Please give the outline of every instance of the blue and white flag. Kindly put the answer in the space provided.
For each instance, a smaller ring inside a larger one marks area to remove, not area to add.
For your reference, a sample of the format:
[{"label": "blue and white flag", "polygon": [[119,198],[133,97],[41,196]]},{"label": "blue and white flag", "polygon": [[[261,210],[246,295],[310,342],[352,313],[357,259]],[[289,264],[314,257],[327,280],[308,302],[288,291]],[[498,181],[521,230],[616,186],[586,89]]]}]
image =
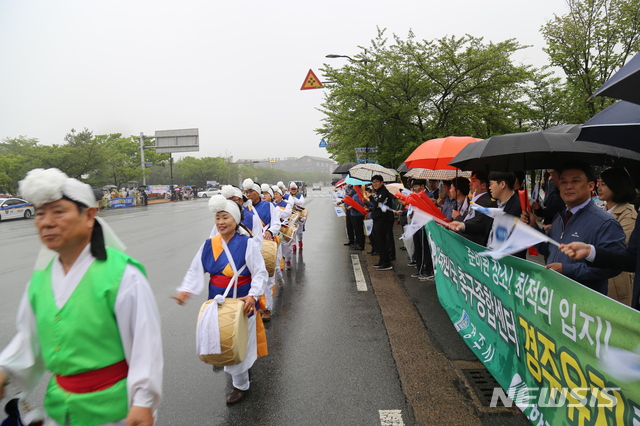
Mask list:
[{"label": "blue and white flag", "polygon": [[553,244],[558,245],[554,240],[523,222],[517,217],[505,213],[499,208],[489,208],[478,206],[474,204],[471,207],[477,211],[490,216],[494,218],[492,229],[487,246],[490,250],[478,254],[482,256],[488,256],[499,259],[507,255],[516,253],[543,242],[549,242]]}]

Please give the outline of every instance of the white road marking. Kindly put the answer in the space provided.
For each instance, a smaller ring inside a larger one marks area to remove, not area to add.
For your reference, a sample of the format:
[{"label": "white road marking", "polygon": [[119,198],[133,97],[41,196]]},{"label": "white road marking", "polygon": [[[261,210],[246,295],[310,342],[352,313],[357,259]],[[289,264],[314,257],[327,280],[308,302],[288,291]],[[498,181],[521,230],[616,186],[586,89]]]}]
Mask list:
[{"label": "white road marking", "polygon": [[359,256],[352,253],[351,257],[354,273],[356,280],[356,286],[358,291],[367,291],[366,283],[359,260]]},{"label": "white road marking", "polygon": [[381,426],[403,426],[404,424],[402,419],[401,410],[379,410],[379,414],[381,423]]}]

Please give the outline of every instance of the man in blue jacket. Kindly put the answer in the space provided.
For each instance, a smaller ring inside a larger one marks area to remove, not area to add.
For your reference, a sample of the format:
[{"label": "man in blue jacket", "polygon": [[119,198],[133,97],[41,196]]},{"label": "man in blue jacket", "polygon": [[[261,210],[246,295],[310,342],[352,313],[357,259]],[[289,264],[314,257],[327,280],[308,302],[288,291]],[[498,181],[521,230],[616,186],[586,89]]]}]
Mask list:
[{"label": "man in blue jacket", "polygon": [[[625,235],[620,225],[613,216],[596,206],[591,199],[591,194],[595,186],[595,177],[590,167],[583,163],[575,162],[565,164],[559,172],[558,188],[566,208],[555,217],[547,235],[561,244],[568,244],[575,241],[581,241],[606,250],[617,251],[626,251]],[[543,243],[538,246],[539,252],[547,256],[547,263],[546,268],[554,270],[594,290],[606,295],[608,290],[608,279],[618,274],[619,270],[612,269],[598,268],[583,260],[573,260],[561,251],[554,245]],[[535,216],[523,211],[521,218],[533,226],[535,222]]]}]

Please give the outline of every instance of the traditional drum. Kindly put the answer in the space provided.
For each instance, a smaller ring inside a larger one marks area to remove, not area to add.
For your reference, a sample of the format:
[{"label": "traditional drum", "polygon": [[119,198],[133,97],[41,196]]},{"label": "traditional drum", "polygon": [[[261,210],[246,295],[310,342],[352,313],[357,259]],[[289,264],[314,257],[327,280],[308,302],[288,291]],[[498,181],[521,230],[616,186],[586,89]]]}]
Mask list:
[{"label": "traditional drum", "polygon": [[[220,336],[220,354],[199,354],[199,358],[206,363],[219,367],[235,365],[244,361],[246,355],[248,340],[248,319],[244,314],[243,310],[245,305],[244,301],[232,298],[225,298],[224,304],[218,306],[218,321]],[[207,301],[201,306],[198,318],[198,324],[204,311],[211,303],[217,304],[213,299]]]},{"label": "traditional drum", "polygon": [[297,226],[293,226],[291,225],[287,226],[283,225],[281,228],[280,232],[285,243],[289,243],[294,240],[298,230]]},{"label": "traditional drum", "polygon": [[300,216],[299,214],[294,212],[295,213],[292,213],[287,222],[289,226],[297,226],[299,222]]},{"label": "traditional drum", "polygon": [[265,262],[265,266],[270,277],[274,275],[276,266],[277,254],[277,243],[273,241],[263,240],[262,253]]},{"label": "traditional drum", "polygon": [[300,217],[299,222],[304,223],[308,217],[309,210],[306,209],[298,206],[294,206],[293,211],[294,214],[298,214]]}]

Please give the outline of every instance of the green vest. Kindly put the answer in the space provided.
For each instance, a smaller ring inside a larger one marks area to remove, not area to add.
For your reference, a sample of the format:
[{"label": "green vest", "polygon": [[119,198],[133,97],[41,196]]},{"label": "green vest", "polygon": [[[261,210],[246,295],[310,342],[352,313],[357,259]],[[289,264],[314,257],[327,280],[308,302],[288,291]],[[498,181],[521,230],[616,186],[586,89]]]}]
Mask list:
[{"label": "green vest", "polygon": [[[115,302],[126,265],[131,263],[145,273],[144,269],[138,262],[121,252],[107,248],[107,260],[93,262],[63,307],[59,310],[55,303],[51,282],[52,263],[43,271],[35,271],[29,284],[28,297],[36,319],[36,325],[43,359],[47,370],[62,376],[72,375],[102,368],[122,361],[125,357],[115,315]],[[54,376],[49,382],[44,403],[47,412],[57,423],[88,426],[120,421],[127,417],[128,409],[127,379],[123,379],[108,389],[89,393],[70,393],[60,388]]]}]

